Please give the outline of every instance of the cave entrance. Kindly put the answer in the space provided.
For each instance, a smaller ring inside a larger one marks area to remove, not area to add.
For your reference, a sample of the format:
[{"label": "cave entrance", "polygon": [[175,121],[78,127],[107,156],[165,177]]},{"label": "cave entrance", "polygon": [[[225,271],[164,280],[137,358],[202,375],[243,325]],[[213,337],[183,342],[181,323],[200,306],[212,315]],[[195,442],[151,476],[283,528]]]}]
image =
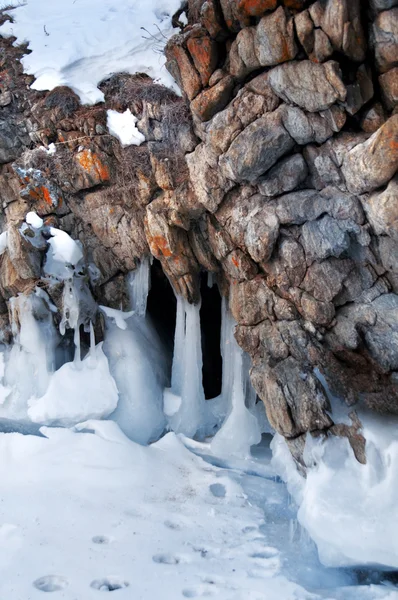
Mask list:
[{"label": "cave entrance", "polygon": [[221,296],[217,285],[208,286],[208,274],[204,273],[201,278],[201,296],[202,300],[200,312],[201,332],[201,340],[203,360],[202,378],[204,391],[206,399],[210,399],[220,395],[222,387],[222,360],[220,347],[221,335]]},{"label": "cave entrance", "polygon": [[[220,347],[221,335],[221,297],[217,284],[209,287],[207,281],[207,273],[203,273],[201,277],[201,296],[202,300],[200,312],[201,332],[201,342],[203,359],[202,378],[203,386],[206,400],[216,397],[221,393],[222,385],[222,360]],[[177,302],[173,289],[158,260],[153,259],[151,270],[151,283],[147,301],[147,313],[160,339],[165,350],[168,363],[168,371],[170,379],[174,346]]]},{"label": "cave entrance", "polygon": [[176,311],[177,303],[175,295],[171,285],[167,277],[164,273],[160,262],[154,258],[150,270],[150,287],[147,300],[147,312],[165,350],[170,381],[171,383],[171,371],[174,346],[174,340],[176,320]]}]

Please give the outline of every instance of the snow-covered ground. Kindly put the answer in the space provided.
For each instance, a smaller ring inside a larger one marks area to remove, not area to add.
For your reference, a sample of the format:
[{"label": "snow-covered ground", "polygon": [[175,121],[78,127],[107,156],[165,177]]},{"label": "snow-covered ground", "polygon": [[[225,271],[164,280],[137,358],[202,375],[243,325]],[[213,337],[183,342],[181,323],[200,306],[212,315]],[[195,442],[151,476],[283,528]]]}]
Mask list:
[{"label": "snow-covered ground", "polygon": [[23,58],[24,70],[37,78],[32,87],[38,90],[50,90],[59,85],[68,85],[80,96],[82,103],[94,104],[103,100],[103,94],[96,86],[101,80],[115,72],[145,72],[161,83],[175,88],[175,84],[164,67],[165,59],[162,51],[168,37],[173,33],[171,17],[181,7],[181,0],[61,0],[27,0],[10,12],[13,16],[15,23],[6,23],[0,30],[0,35],[15,35],[18,42],[27,41],[32,52]]},{"label": "snow-covered ground", "polygon": [[[90,421],[74,429],[42,428],[42,437],[13,433],[0,435],[0,599],[5,600],[39,600],[45,592],[70,600],[95,600],[102,591],[113,591],[116,598],[135,600],[176,600],[180,598],[213,597],[219,600],[358,600],[397,600],[398,592],[383,585],[355,586],[353,574],[323,569],[317,562],[311,545],[305,537],[299,538],[285,485],[274,477],[266,453],[247,461],[245,469],[216,467],[189,451],[175,434],[170,433],[151,446],[143,448],[126,438],[115,423],[108,421]],[[196,452],[204,451],[205,445],[196,444]]]}]

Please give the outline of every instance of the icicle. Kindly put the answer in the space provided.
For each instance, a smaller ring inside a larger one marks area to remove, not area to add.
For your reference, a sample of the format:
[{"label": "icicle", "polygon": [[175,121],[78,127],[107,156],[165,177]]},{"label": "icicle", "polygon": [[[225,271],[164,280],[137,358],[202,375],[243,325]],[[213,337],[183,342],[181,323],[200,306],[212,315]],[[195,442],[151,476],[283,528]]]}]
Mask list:
[{"label": "icicle", "polygon": [[207,284],[208,288],[212,288],[213,287],[215,282],[214,277],[214,273],[210,271],[207,274]]},{"label": "icicle", "polygon": [[95,334],[93,324],[91,320],[90,323],[90,347],[88,356],[89,360],[89,366],[94,369],[97,365],[97,358],[96,349]]},{"label": "icicle", "polygon": [[245,395],[247,383],[244,378],[243,352],[237,344],[233,335],[234,323],[231,315],[227,311],[226,303],[223,299],[222,347],[223,365],[223,377],[222,394],[223,398],[230,402],[230,412],[221,428],[212,440],[211,447],[213,452],[220,456],[229,456],[233,455],[246,456],[250,454],[250,447],[261,441],[261,435],[257,419],[248,409],[245,404]]},{"label": "icicle", "polygon": [[138,268],[138,269],[130,273],[128,280],[129,286],[131,307],[135,312],[137,316],[144,317],[146,314],[148,294],[150,289],[150,258],[144,258]]},{"label": "icicle", "polygon": [[27,413],[28,403],[31,397],[38,397],[46,391],[50,378],[54,361],[55,331],[50,310],[43,291],[40,295],[34,294],[27,296],[22,294],[10,300],[12,323],[12,329],[15,341],[6,359],[4,379],[4,387],[8,389],[8,394],[2,394],[3,400],[0,404],[0,417],[6,418],[12,421],[25,422],[29,421]]},{"label": "icicle", "polygon": [[176,325],[174,341],[174,350],[172,368],[172,389],[174,394],[181,395],[182,389],[184,365],[186,326],[186,319],[185,306],[183,298],[177,295],[177,304]]},{"label": "icicle", "polygon": [[176,432],[191,437],[197,435],[203,435],[205,422],[205,399],[202,381],[202,359],[200,317],[200,305],[191,305],[184,299],[177,297],[177,315],[175,339],[175,348],[173,360],[172,385],[171,389],[164,392],[165,413],[169,416],[169,426]]}]

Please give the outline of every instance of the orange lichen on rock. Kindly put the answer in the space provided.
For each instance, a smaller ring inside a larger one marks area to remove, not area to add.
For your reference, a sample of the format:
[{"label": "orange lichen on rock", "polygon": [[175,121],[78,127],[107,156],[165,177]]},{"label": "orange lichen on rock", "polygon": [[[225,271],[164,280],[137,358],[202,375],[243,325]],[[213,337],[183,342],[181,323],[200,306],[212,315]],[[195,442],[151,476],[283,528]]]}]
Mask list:
[{"label": "orange lichen on rock", "polygon": [[277,5],[277,0],[240,0],[237,4],[237,9],[239,13],[243,16],[258,17],[264,15],[268,11],[274,10]]},{"label": "orange lichen on rock", "polygon": [[108,166],[103,164],[97,154],[93,152],[89,149],[85,149],[77,154],[77,159],[80,165],[83,169],[89,173],[93,172],[97,173],[101,181],[109,181],[110,177],[110,174]]},{"label": "orange lichen on rock", "polygon": [[163,257],[168,258],[172,256],[172,252],[170,248],[166,239],[162,236],[154,236],[149,238],[148,242],[150,246],[152,253],[156,256],[162,255]]}]

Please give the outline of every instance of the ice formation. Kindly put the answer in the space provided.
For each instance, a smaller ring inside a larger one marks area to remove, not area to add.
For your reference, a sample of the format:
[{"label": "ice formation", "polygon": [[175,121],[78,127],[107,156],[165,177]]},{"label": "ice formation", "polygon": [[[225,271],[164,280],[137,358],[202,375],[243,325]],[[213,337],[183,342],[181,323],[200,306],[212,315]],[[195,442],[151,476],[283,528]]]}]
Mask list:
[{"label": "ice formation", "polygon": [[51,377],[46,393],[38,399],[32,398],[29,401],[28,415],[32,421],[41,424],[68,427],[75,425],[86,419],[98,419],[108,417],[116,408],[118,401],[118,391],[114,380],[110,373],[107,359],[102,349],[102,343],[95,346],[95,344],[82,362],[68,362],[61,366]]},{"label": "ice formation", "polygon": [[115,379],[119,392],[119,402],[111,418],[115,420],[126,435],[132,440],[141,444],[147,444],[158,439],[164,430],[166,423],[162,405],[163,391],[166,381],[165,361],[159,341],[146,317],[146,306],[149,287],[149,261],[145,260],[130,278],[130,291],[132,311],[126,313],[112,309],[101,307],[106,316],[106,326],[104,350],[109,360],[111,372]]},{"label": "ice formation", "polygon": [[222,311],[222,347],[223,369],[222,399],[229,405],[229,411],[221,428],[214,437],[211,444],[212,451],[220,456],[230,456],[237,455],[246,458],[250,453],[250,447],[260,442],[261,438],[261,433],[258,421],[245,404],[246,398],[253,408],[255,401],[255,395],[247,394],[247,382],[245,381],[243,352],[239,347],[234,337],[234,329],[235,325],[232,316],[228,310],[226,300],[223,298]]},{"label": "ice formation", "polygon": [[[205,426],[205,399],[202,381],[202,356],[200,322],[200,305],[191,305],[181,297],[177,297],[177,312],[172,373],[171,389],[166,389],[164,399],[165,411],[168,415],[169,427],[174,431],[190,437],[197,435],[203,435]],[[174,404],[175,411],[171,410]]]},{"label": "ice formation", "polygon": [[398,468],[398,440],[397,436],[398,418],[380,416],[362,409],[358,411],[363,427],[362,433],[366,440],[366,452],[367,462],[364,466],[357,461],[347,439],[331,436],[325,439],[316,439],[308,435],[304,454],[308,470],[306,480],[299,475],[285,441],[279,434],[272,440],[273,466],[286,482],[298,506],[298,520],[316,543],[321,561],[327,567],[364,566],[398,568],[398,489],[396,483]]}]

